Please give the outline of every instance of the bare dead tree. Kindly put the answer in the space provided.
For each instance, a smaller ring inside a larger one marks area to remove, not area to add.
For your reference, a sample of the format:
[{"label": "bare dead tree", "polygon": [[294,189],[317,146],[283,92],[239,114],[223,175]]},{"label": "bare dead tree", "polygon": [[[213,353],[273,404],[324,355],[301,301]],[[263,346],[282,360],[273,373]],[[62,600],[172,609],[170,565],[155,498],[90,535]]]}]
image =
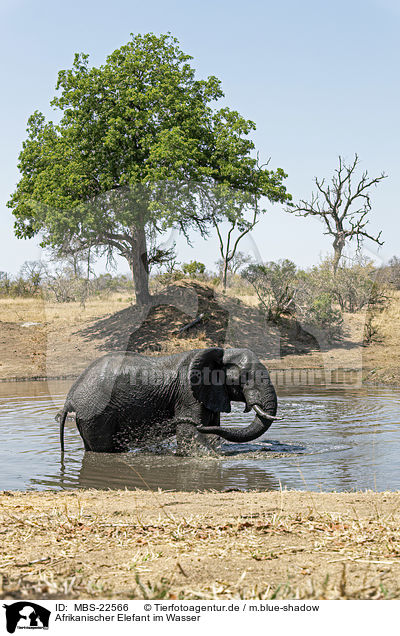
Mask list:
[{"label": "bare dead tree", "polygon": [[373,178],[368,178],[368,172],[364,171],[357,182],[355,173],[360,160],[356,153],[353,162],[348,165],[339,155],[339,166],[335,171],[330,184],[325,185],[325,179],[314,178],[317,189],[316,193],[312,193],[310,201],[300,200],[298,204],[289,204],[285,210],[300,216],[319,216],[327,228],[324,233],[333,237],[333,246],[334,252],[333,269],[336,273],[343,250],[347,242],[355,239],[359,249],[365,237],[382,246],[381,231],[375,236],[369,233],[366,228],[369,221],[367,217],[372,208],[369,189],[388,176],[383,171],[380,176]]}]

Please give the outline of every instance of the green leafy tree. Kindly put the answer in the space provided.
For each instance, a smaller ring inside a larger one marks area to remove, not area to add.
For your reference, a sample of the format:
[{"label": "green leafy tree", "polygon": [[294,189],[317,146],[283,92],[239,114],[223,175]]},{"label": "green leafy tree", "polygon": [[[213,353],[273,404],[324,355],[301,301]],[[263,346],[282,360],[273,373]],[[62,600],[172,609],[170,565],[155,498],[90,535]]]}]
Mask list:
[{"label": "green leafy tree", "polygon": [[90,248],[98,253],[118,254],[127,259],[133,276],[137,302],[142,305],[149,302],[149,270],[148,241],[171,227],[176,227],[187,235],[193,227],[206,235],[210,219],[199,204],[197,184],[225,183],[239,190],[284,201],[287,195],[282,182],[286,175],[280,168],[275,172],[258,169],[256,160],[251,155],[255,145],[248,137],[256,125],[228,108],[212,109],[212,103],[223,96],[219,79],[213,76],[198,81],[189,62],[191,58],[180,50],[177,40],[169,35],[150,34],[132,36],[127,44],[114,51],[99,68],[89,66],[88,54],[76,54],[72,68],[58,72],[57,94],[50,104],[60,113],[58,124],[48,120],[37,110],[29,119],[26,138],[19,158],[20,180],[8,204],[16,218],[15,229],[17,237],[28,238],[40,233],[42,246],[65,249],[72,244],[80,250]]}]

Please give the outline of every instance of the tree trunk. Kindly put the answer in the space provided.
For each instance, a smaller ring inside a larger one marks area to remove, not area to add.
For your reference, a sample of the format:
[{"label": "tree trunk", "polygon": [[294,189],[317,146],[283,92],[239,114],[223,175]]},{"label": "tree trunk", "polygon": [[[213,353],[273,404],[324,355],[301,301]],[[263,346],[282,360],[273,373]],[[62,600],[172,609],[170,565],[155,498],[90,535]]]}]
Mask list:
[{"label": "tree trunk", "polygon": [[336,274],[341,256],[341,250],[336,248],[335,248],[334,252],[333,265],[333,270],[334,274]]},{"label": "tree trunk", "polygon": [[134,228],[133,231],[131,268],[134,284],[137,305],[143,306],[149,304],[151,299],[149,291],[149,272],[146,239],[144,228]]},{"label": "tree trunk", "polygon": [[341,256],[345,245],[345,240],[341,233],[336,235],[333,244],[334,251],[333,266],[333,270],[334,274],[336,274]]},{"label": "tree trunk", "polygon": [[228,263],[226,259],[224,259],[223,269],[222,278],[223,289],[223,293],[226,293],[227,283],[228,267]]}]

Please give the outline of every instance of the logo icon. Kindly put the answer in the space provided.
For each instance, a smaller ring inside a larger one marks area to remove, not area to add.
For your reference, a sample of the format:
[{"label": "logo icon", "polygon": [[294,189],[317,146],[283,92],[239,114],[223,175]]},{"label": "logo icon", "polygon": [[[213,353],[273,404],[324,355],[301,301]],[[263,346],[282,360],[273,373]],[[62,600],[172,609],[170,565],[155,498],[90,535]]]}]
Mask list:
[{"label": "logo icon", "polygon": [[12,634],[15,632],[16,628],[21,629],[48,629],[49,619],[51,612],[47,609],[33,602],[20,601],[8,605],[4,604],[3,606],[6,611],[6,627],[8,632]]}]

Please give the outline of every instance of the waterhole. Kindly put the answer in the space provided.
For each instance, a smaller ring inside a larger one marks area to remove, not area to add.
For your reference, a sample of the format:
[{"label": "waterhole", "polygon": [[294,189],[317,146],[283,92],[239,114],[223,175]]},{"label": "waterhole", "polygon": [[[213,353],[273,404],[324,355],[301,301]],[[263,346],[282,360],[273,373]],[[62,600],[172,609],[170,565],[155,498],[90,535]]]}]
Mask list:
[{"label": "waterhole", "polygon": [[[400,390],[380,387],[346,388],[339,386],[298,388],[281,388],[278,393],[280,422],[276,422],[263,437],[249,444],[223,443],[217,458],[175,456],[174,439],[169,440],[161,447],[119,454],[104,454],[86,453],[73,421],[67,421],[65,439],[66,452],[61,463],[58,426],[53,418],[63,403],[71,381],[0,383],[0,490],[31,490],[89,488],[136,488],[195,491],[210,490],[276,490],[281,488],[294,489],[350,491],[358,489],[395,490],[400,489]],[[252,417],[251,413],[243,413],[243,405],[233,405],[232,414],[222,416],[223,425],[246,425]]]}]

